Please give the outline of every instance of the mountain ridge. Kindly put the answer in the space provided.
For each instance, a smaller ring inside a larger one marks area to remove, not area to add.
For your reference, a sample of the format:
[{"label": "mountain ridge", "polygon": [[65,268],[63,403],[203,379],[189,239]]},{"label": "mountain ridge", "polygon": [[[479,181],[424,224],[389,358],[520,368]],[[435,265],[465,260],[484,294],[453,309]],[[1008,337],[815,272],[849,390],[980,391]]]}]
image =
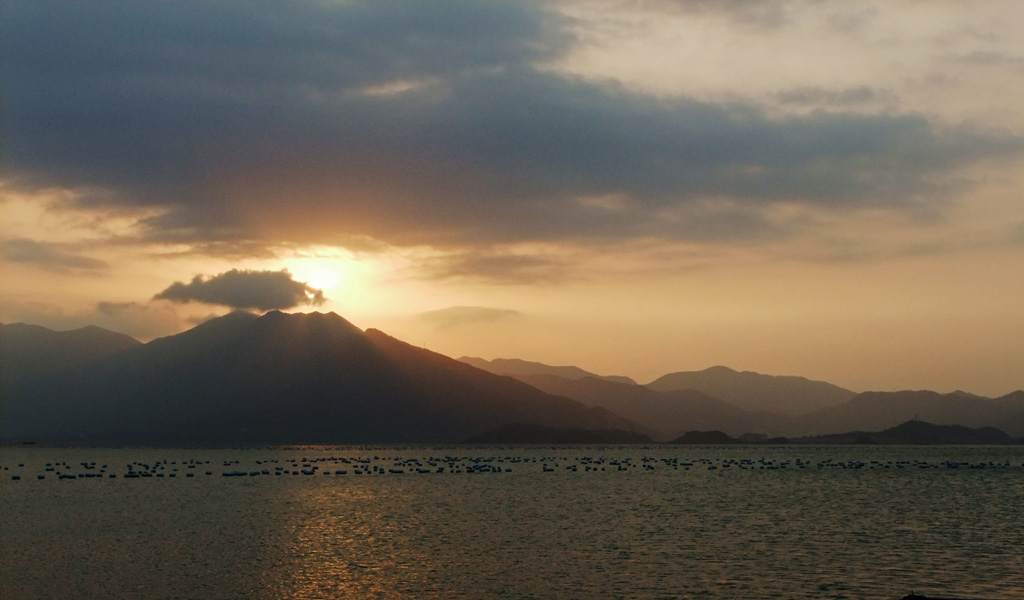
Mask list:
[{"label": "mountain ridge", "polygon": [[996,425],[1012,436],[1024,436],[1024,392],[1018,391],[994,399],[961,392],[944,394],[928,390],[905,390],[894,392],[863,392],[844,404],[795,418],[790,433],[801,431],[812,431],[817,435],[833,434],[856,430],[880,430],[911,419],[918,419],[941,425],[959,425],[976,428]]},{"label": "mountain ridge", "polygon": [[[753,434],[775,438],[838,434],[851,431],[880,431],[915,417],[944,425],[997,426],[1014,436],[1024,436],[1024,390],[991,399],[964,391],[942,394],[926,390],[858,393],[801,377],[760,375],[719,366],[697,372],[679,372],[660,378],[663,388],[678,384],[680,374],[800,386],[803,391],[825,390],[854,396],[845,401],[798,414],[756,410],[693,387],[660,391],[627,378],[598,376],[577,367],[557,367],[516,359],[455,359],[407,344],[374,328],[363,331],[336,313],[284,313],[274,310],[261,316],[239,311],[201,323],[187,331],[143,344],[127,336],[92,326],[61,333],[27,324],[0,325],[0,392],[0,437],[44,439],[47,428],[29,425],[42,422],[68,439],[130,438],[143,440],[169,436],[173,428],[190,433],[187,441],[246,440],[299,442],[454,441],[519,421],[550,428],[623,429],[664,441],[693,430],[720,430],[730,435]],[[770,402],[773,391],[754,395],[753,407],[779,408]],[[509,370],[510,364],[519,375],[494,374],[491,370]]]},{"label": "mountain ridge", "polygon": [[593,378],[570,380],[552,375],[520,375],[521,380],[548,393],[571,398],[589,406],[601,406],[632,421],[661,432],[657,439],[668,439],[688,430],[710,428],[724,429],[734,435],[739,435],[762,427],[765,433],[771,433],[783,424],[776,424],[777,415],[746,411],[725,401],[692,389],[661,392],[649,389],[645,386],[624,384]]},{"label": "mountain ridge", "polygon": [[600,375],[587,371],[575,366],[553,366],[542,363],[513,358],[497,358],[489,361],[485,359],[476,357],[462,356],[458,360],[480,369],[489,371],[496,374],[516,377],[522,375],[552,375],[574,380],[589,378],[595,378],[620,383],[636,385],[637,381],[625,376],[610,376]]},{"label": "mountain ridge", "polygon": [[34,371],[47,364],[50,368],[62,369],[76,366],[106,355],[142,345],[139,341],[129,336],[92,325],[65,331],[56,331],[37,325],[22,323],[0,324],[0,370]]},{"label": "mountain ridge", "polygon": [[796,443],[849,444],[927,445],[932,444],[961,445],[1008,445],[1024,442],[1024,439],[1016,440],[1000,429],[990,426],[975,428],[959,425],[942,425],[916,419],[913,419],[880,431],[852,431],[836,434],[809,437],[795,440]]},{"label": "mountain ridge", "polygon": [[647,384],[648,388],[663,392],[684,389],[694,389],[721,399],[746,410],[774,412],[791,416],[796,416],[845,402],[854,397],[857,393],[827,382],[811,380],[800,376],[784,376],[766,375],[749,371],[736,371],[726,366],[716,366],[700,371],[685,371],[666,374]]},{"label": "mountain ridge", "polygon": [[410,345],[375,330],[362,331],[335,313],[290,314],[271,312],[259,317],[234,314],[208,321],[182,334],[161,338],[81,368],[64,371],[44,380],[26,381],[3,401],[3,437],[10,439],[55,439],[125,443],[209,442],[278,443],[455,442],[511,422],[532,422],[543,426],[643,430],[608,411],[595,410],[570,399],[553,396],[514,380],[482,371],[454,360]]}]

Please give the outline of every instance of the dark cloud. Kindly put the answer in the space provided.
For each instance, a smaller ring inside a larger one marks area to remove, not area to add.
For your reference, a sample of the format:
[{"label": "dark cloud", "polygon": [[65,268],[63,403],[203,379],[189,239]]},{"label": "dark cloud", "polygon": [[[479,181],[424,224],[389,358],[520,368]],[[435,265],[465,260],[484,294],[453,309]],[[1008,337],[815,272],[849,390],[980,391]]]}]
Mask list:
[{"label": "dark cloud", "polygon": [[793,22],[793,17],[790,4],[787,0],[631,0],[632,5],[661,12],[680,12],[700,16],[709,15],[723,17],[742,25],[755,29],[773,30]]},{"label": "dark cloud", "polygon": [[63,245],[36,241],[22,238],[17,238],[0,241],[0,257],[10,262],[29,263],[49,269],[58,270],[96,271],[108,268],[108,264],[104,261],[86,256],[67,250]]},{"label": "dark cloud", "polygon": [[878,8],[851,3],[842,3],[839,8],[827,18],[828,24],[839,32],[854,33],[861,31],[878,18],[881,12]]},{"label": "dark cloud", "polygon": [[278,309],[288,309],[302,304],[319,305],[326,301],[322,291],[311,287],[306,283],[295,281],[287,270],[277,271],[258,271],[234,269],[208,278],[197,275],[188,283],[176,282],[155,296],[154,299],[185,303],[194,301],[207,304],[225,306],[238,309],[255,309],[264,311]]},{"label": "dark cloud", "polygon": [[[252,240],[224,241],[217,241],[192,244],[186,249],[180,252],[180,255],[194,255],[208,257],[215,257],[230,260],[248,259],[252,258],[269,260],[278,258],[278,254],[269,248],[264,243]],[[170,256],[166,252],[163,256]]]},{"label": "dark cloud", "polygon": [[443,309],[422,313],[417,317],[422,321],[432,324],[439,329],[447,329],[474,324],[487,323],[520,317],[521,313],[514,310],[472,306],[455,306]]},{"label": "dark cloud", "polygon": [[877,103],[894,103],[897,99],[896,95],[889,90],[879,89],[867,86],[860,86],[837,89],[805,86],[779,92],[776,96],[780,103],[798,105],[836,107],[846,107]]},{"label": "dark cloud", "polygon": [[1024,69],[1024,54],[1018,54],[990,51],[976,51],[959,57],[959,61],[965,63],[975,66],[995,67],[1010,66]]},{"label": "dark cloud", "polygon": [[416,266],[424,278],[433,279],[470,279],[503,284],[539,283],[565,279],[566,266],[558,261],[537,255],[507,254],[476,249],[447,256],[434,258]]},{"label": "dark cloud", "polygon": [[[85,185],[110,191],[89,201],[155,207],[165,212],[145,220],[146,240],[237,246],[255,242],[337,243],[373,239],[392,244],[461,247],[480,243],[650,238],[707,239],[708,230],[696,226],[708,202],[724,198],[730,210],[710,210],[722,237],[762,231],[763,211],[780,202],[810,204],[840,211],[870,206],[911,211],[949,196],[952,173],[981,159],[1024,151],[1024,138],[969,129],[943,127],[919,115],[822,112],[776,119],[753,104],[722,104],[683,98],[653,98],[609,83],[575,79],[535,66],[563,55],[572,44],[565,18],[529,2],[285,2],[225,0],[213,3],[74,2],[55,10],[44,2],[9,2],[2,25],[4,165],[13,186]],[[727,4],[767,23],[782,5],[735,1]],[[832,104],[859,101],[855,89],[831,98]],[[614,206],[591,200],[618,197]]]}]

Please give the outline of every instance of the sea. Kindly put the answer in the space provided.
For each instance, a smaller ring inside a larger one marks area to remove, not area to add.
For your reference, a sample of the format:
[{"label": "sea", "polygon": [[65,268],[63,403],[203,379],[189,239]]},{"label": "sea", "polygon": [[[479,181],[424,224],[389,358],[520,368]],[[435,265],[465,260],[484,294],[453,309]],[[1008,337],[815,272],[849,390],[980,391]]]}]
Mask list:
[{"label": "sea", "polygon": [[50,448],[25,445],[0,448],[0,599],[246,599],[250,598],[643,599],[898,599],[912,592],[930,597],[1024,599],[1024,447],[926,446],[402,446],[210,448]]}]

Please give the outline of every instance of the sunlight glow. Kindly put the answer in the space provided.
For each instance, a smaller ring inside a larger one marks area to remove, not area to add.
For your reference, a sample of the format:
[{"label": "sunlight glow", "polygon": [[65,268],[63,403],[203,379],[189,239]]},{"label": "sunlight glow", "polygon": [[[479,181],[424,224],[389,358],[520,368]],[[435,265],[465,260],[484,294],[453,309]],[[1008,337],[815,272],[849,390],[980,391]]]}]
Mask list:
[{"label": "sunlight glow", "polygon": [[315,289],[323,290],[328,296],[330,291],[338,289],[345,278],[344,272],[346,268],[344,260],[336,258],[302,258],[287,261],[286,267],[292,274],[295,280],[303,282]]}]

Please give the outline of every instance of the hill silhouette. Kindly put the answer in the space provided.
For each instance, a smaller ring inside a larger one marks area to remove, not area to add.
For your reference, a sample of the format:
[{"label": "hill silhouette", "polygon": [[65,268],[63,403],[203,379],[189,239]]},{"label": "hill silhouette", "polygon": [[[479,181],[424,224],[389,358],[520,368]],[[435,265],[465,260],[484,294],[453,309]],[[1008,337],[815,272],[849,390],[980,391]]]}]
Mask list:
[{"label": "hill silhouette", "polygon": [[644,386],[623,384],[595,378],[588,378],[571,380],[551,375],[520,375],[519,379],[548,393],[571,398],[591,407],[602,407],[657,432],[657,439],[666,440],[678,436],[687,431],[698,429],[721,429],[736,435],[752,431],[771,432],[783,426],[782,419],[776,415],[752,413],[693,389],[659,392]]},{"label": "hill silhouette", "polygon": [[1024,436],[1024,392],[1018,391],[996,399],[992,399],[962,392],[943,394],[932,391],[901,391],[897,392],[867,392],[857,395],[846,403],[803,416],[793,421],[790,433],[804,435],[809,431],[819,435],[848,432],[852,430],[869,431],[880,431],[911,420],[920,420],[942,425],[960,425],[977,428],[989,426],[997,426],[1011,436]]},{"label": "hill silhouette", "polygon": [[739,372],[724,366],[717,366],[700,371],[677,372],[665,375],[648,384],[648,388],[661,392],[689,389],[697,390],[707,395],[721,399],[745,410],[757,412],[772,412],[792,416],[808,413],[845,402],[854,397],[856,393],[826,382],[815,381],[795,376],[772,376],[747,371]]},{"label": "hill silhouette", "polygon": [[55,331],[36,325],[17,323],[13,324],[0,324],[0,378],[5,389],[48,372],[68,369],[86,364],[119,351],[142,346],[140,342],[128,336],[95,326],[89,326],[69,331]]},{"label": "hill silhouette", "polygon": [[546,375],[555,376],[571,380],[594,378],[622,384],[637,384],[633,379],[623,376],[603,376],[592,373],[575,366],[552,366],[541,363],[515,359],[499,358],[489,361],[481,358],[464,356],[457,360],[496,374],[520,378],[520,376]]},{"label": "hill silhouette", "polygon": [[[653,430],[656,439],[672,439],[690,431],[721,430],[732,436],[759,434],[763,438],[800,437],[857,431],[879,431],[893,427],[915,417],[943,424],[961,424],[972,427],[1001,426],[1011,435],[1024,435],[1024,390],[993,399],[966,393],[941,394],[934,392],[866,392],[861,394],[827,383],[794,376],[773,376],[750,372],[740,372],[721,366],[699,371],[668,374],[647,385],[624,385],[613,378],[597,376],[576,367],[554,367],[540,363],[510,359],[490,361],[465,357],[460,360],[509,375],[551,394],[572,398],[589,406],[602,407]],[[753,441],[761,438],[745,436]]]},{"label": "hill silhouette", "polygon": [[[336,314],[234,313],[201,324],[188,331],[143,344],[129,337],[92,326],[65,333],[25,324],[0,325],[0,439],[120,444],[456,442],[518,423],[560,430],[625,430],[667,441],[693,431],[718,431],[749,441],[883,431],[913,419],[972,428],[998,427],[1012,437],[1024,437],[1024,390],[993,399],[962,392],[943,394],[929,391],[866,392],[835,403],[850,391],[797,377],[775,377],[718,367],[695,373],[674,373],[643,387],[626,378],[598,377],[575,367],[555,367],[519,360],[482,361],[488,369],[516,371],[514,378],[472,367],[479,359],[456,360],[405,343],[374,329],[363,331]],[[820,402],[829,393],[825,408],[793,416],[750,410],[747,406],[795,409]],[[669,389],[676,385],[699,384],[710,390],[713,382],[744,405],[693,388]],[[778,399],[789,388],[798,401]]]},{"label": "hill silhouette", "polygon": [[918,420],[910,420],[894,427],[875,432],[855,431],[829,435],[804,438],[796,441],[803,443],[832,444],[861,444],[865,443],[895,445],[900,444],[929,445],[1007,445],[1019,442],[1005,432],[994,427],[971,428],[959,425],[938,425]]},{"label": "hill silhouette", "polygon": [[18,386],[3,404],[2,434],[5,439],[63,440],[94,443],[345,443],[368,442],[455,442],[506,424],[522,422],[560,428],[641,429],[606,410],[589,408],[573,400],[552,396],[515,380],[490,374],[436,353],[417,348],[374,330],[362,331],[335,313],[287,314],[274,311],[260,317],[240,312],[209,321],[183,333],[110,354],[90,363],[54,371]]}]

